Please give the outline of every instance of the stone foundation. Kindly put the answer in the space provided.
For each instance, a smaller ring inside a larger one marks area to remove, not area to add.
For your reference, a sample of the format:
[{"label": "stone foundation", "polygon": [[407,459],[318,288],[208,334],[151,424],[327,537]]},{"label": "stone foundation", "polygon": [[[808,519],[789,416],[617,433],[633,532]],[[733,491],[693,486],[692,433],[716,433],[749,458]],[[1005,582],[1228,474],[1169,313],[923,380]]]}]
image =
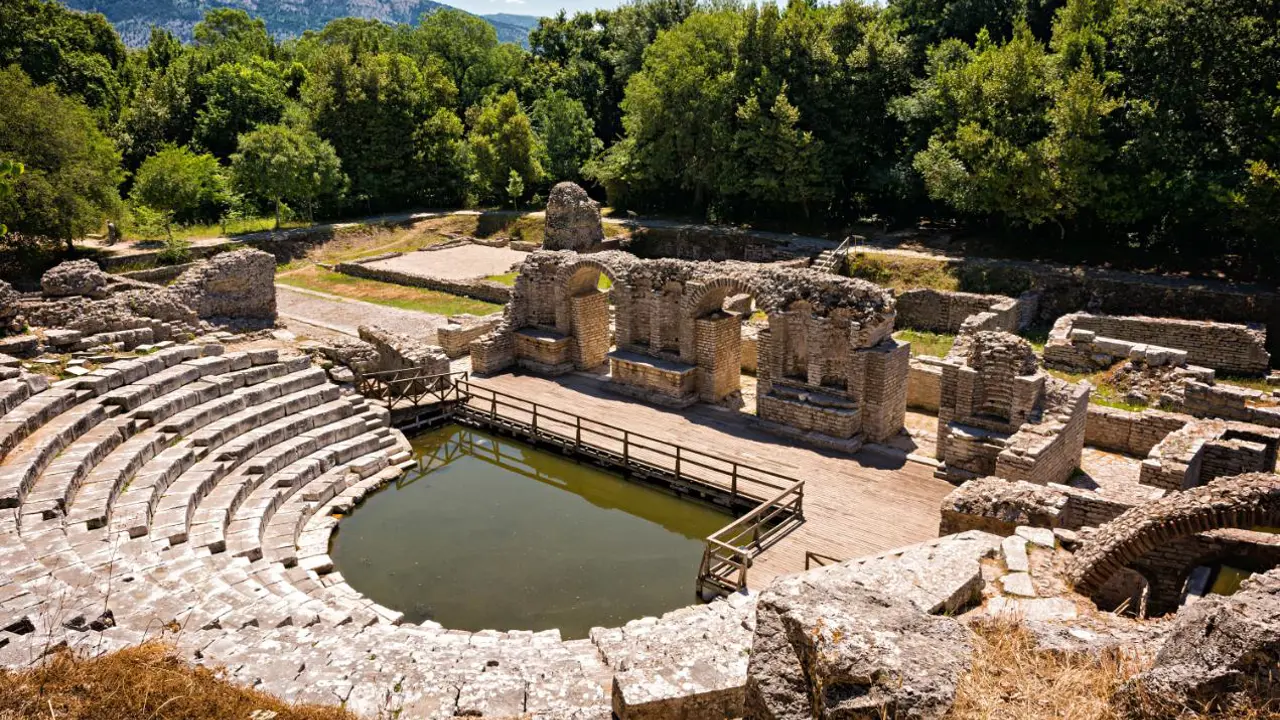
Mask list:
[{"label": "stone foundation", "polygon": [[1227,477],[1252,472],[1275,472],[1280,430],[1229,421],[1200,419],[1191,421],[1156,444],[1141,467],[1139,481],[1143,485],[1174,491],[1187,490],[1204,484],[1218,477]]},{"label": "stone foundation", "polygon": [[1085,439],[1085,445],[1138,457],[1144,457],[1169,434],[1183,428],[1192,418],[1186,415],[1155,410],[1136,412],[1096,405],[1089,405]]},{"label": "stone foundation", "polygon": [[[532,329],[527,329],[514,333],[515,354],[521,366],[534,371],[552,375],[564,374],[574,369],[572,339],[551,331]],[[475,353],[473,349],[473,363],[475,358]]]},{"label": "stone foundation", "polygon": [[697,391],[698,368],[625,351],[615,351],[609,354],[611,389],[646,401],[670,407],[687,407],[700,400]]},{"label": "stone foundation", "polygon": [[1079,371],[1109,366],[1119,359],[1141,360],[1147,364],[1180,366],[1189,363],[1231,374],[1258,376],[1269,372],[1270,356],[1266,349],[1266,333],[1262,326],[1150,317],[1122,317],[1074,313],[1062,317],[1055,324],[1045,348],[1045,361],[1050,367]]},{"label": "stone foundation", "polygon": [[495,315],[480,317],[469,315],[462,315],[451,317],[447,325],[437,328],[437,344],[441,346],[448,358],[459,358],[469,353],[471,342],[491,332],[501,321],[500,315]]},{"label": "stone foundation", "polygon": [[990,295],[920,288],[897,293],[898,327],[955,335],[970,316],[983,314],[983,318],[972,329],[979,330],[1014,332],[1027,326],[1035,318],[1039,302],[1039,293],[1025,293],[1016,299],[1000,295]]}]

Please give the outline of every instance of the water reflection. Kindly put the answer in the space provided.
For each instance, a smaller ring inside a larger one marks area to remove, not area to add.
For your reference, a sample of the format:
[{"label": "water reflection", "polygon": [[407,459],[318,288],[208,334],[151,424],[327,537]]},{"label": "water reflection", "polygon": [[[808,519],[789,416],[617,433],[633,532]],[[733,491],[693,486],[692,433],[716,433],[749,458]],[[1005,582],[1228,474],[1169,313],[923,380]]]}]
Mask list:
[{"label": "water reflection", "polygon": [[433,620],[457,629],[560,629],[565,637],[584,637],[592,625],[616,625],[636,617],[658,614],[694,601],[694,583],[704,538],[731,519],[727,514],[650,489],[561,456],[461,426],[448,426],[413,439],[418,466],[366,501],[341,523],[331,550],[337,568],[352,586],[384,605],[405,612],[407,621]]}]

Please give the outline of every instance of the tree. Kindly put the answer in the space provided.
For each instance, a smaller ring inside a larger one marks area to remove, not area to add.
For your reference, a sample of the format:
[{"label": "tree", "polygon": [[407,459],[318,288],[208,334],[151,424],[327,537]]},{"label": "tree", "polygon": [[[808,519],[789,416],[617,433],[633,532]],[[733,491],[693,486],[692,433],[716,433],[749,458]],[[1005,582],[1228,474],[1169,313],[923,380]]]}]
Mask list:
[{"label": "tree", "polygon": [[172,239],[172,223],[175,219],[181,222],[192,221],[212,221],[217,219],[229,204],[226,180],[216,158],[209,154],[197,154],[185,147],[168,146],[145,160],[135,175],[130,197],[134,202],[163,214],[167,236]]},{"label": "tree", "polygon": [[275,45],[262,19],[250,17],[244,10],[220,8],[207,11],[202,20],[193,27],[194,46],[209,59],[210,66],[244,60],[251,57],[272,58],[275,52]]},{"label": "tree", "polygon": [[554,90],[533,104],[532,122],[545,148],[547,157],[546,169],[552,181],[580,179],[582,166],[602,148],[602,143],[595,137],[592,121],[582,103],[572,98],[564,90]]},{"label": "tree", "polygon": [[108,122],[115,121],[127,91],[120,77],[126,63],[126,48],[104,15],[70,11],[59,2],[42,0],[6,0],[0,3],[0,68],[16,64],[38,85],[52,84],[61,94],[78,98]]},{"label": "tree", "polygon": [[218,66],[200,78],[199,83],[205,97],[205,104],[196,115],[194,138],[202,147],[220,158],[227,158],[234,152],[238,136],[261,124],[275,124],[280,121],[286,102],[286,87],[280,67],[275,63],[254,58],[246,62],[226,63]]},{"label": "tree", "polygon": [[520,105],[515,93],[510,92],[468,110],[468,120],[471,127],[468,140],[474,164],[475,185],[482,199],[497,201],[501,199],[512,172],[517,173],[526,187],[536,185],[543,180],[544,172],[539,158],[543,151],[529,119]]},{"label": "tree", "polygon": [[519,173],[514,169],[510,171],[506,188],[506,192],[512,202],[515,209],[519,210],[519,201],[525,191],[524,183]]},{"label": "tree", "polygon": [[1119,104],[1107,94],[1105,83],[1094,74],[1089,63],[1074,71],[1061,65],[1021,22],[1008,43],[996,44],[983,32],[973,48],[952,39],[931,51],[929,75],[909,110],[934,129],[925,149],[915,155],[914,166],[921,173],[930,196],[967,215],[993,215],[1027,226],[1068,221],[1084,210],[1093,211],[1104,198],[1105,182],[1100,163],[1109,151],[1102,137],[1102,121]]},{"label": "tree", "polygon": [[280,228],[280,206],[283,199],[300,201],[309,207],[319,196],[340,193],[346,182],[338,158],[331,145],[310,132],[299,132],[287,127],[278,125],[266,125],[242,136],[239,141],[239,151],[232,156],[233,170],[237,187],[244,192],[254,194],[273,203],[275,210],[275,228]]},{"label": "tree", "polygon": [[37,87],[18,67],[0,69],[0,98],[4,98],[4,111],[0,113],[0,158],[22,163],[26,171],[14,181],[12,195],[0,202],[0,217],[5,217],[10,230],[28,236],[55,238],[65,241],[69,250],[73,250],[72,240],[91,230],[99,228],[104,218],[118,215],[121,206],[117,188],[123,176],[120,166],[120,156],[112,142],[99,129],[90,110],[80,101],[60,95],[51,86]]},{"label": "tree", "polygon": [[[0,159],[0,202],[2,202],[13,193],[13,185],[17,177],[21,175],[24,169],[23,164],[10,160]],[[7,234],[7,227],[2,223],[0,223],[0,236]]]}]

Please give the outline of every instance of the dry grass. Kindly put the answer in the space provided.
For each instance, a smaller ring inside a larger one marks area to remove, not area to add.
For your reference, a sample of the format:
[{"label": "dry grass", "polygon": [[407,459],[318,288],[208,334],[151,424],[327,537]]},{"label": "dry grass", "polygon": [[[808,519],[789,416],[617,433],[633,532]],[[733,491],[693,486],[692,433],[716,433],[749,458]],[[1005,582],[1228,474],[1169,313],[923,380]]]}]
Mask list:
[{"label": "dry grass", "polygon": [[951,291],[959,290],[960,280],[946,261],[871,252],[859,252],[850,256],[846,272],[849,276],[864,279],[899,291],[916,288],[928,288]]},{"label": "dry grass", "polygon": [[503,306],[495,304],[442,292],[354,277],[330,271],[314,265],[303,267],[278,274],[277,281],[283,284],[397,308],[442,315],[470,314],[484,315],[500,311]]},{"label": "dry grass", "polygon": [[1117,652],[1107,652],[1096,655],[1055,653],[1037,649],[1034,637],[1020,624],[1010,621],[994,621],[975,625],[973,665],[970,672],[961,679],[953,707],[945,717],[950,720],[1118,720],[1122,717],[1112,705],[1111,699],[1117,689],[1128,679],[1145,668],[1145,662],[1140,658]]},{"label": "dry grass", "polygon": [[1125,391],[1115,381],[1115,377],[1124,365],[1122,361],[1116,363],[1110,368],[1090,373],[1076,373],[1052,369],[1046,369],[1049,374],[1071,383],[1086,379],[1094,388],[1089,400],[1093,404],[1136,412],[1140,412],[1147,409],[1149,405],[1130,402]]},{"label": "dry grass", "polygon": [[42,666],[18,672],[0,671],[0,720],[36,719],[77,720],[246,720],[251,717],[272,717],[276,720],[356,720],[356,716],[340,708],[310,705],[291,705],[266,694],[240,687],[225,680],[220,672],[184,663],[160,642],[152,642],[90,660],[65,652],[56,653]]}]

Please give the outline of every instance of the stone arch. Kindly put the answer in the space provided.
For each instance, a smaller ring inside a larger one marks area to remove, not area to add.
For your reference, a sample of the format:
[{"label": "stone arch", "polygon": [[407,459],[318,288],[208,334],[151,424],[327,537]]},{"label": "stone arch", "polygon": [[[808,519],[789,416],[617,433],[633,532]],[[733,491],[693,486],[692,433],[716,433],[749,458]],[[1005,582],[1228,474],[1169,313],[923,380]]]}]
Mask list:
[{"label": "stone arch", "polygon": [[682,359],[698,367],[698,388],[700,399],[711,402],[717,402],[739,390],[742,363],[741,338],[741,318],[730,315],[717,314],[727,299],[736,295],[749,295],[758,305],[763,304],[756,284],[735,276],[722,276],[687,283],[680,305],[680,346]]},{"label": "stone arch", "polygon": [[608,277],[619,296],[624,295],[623,274],[609,264],[587,257],[562,267],[555,275],[556,311],[556,325],[559,332],[571,338],[570,350],[574,365],[580,369],[590,369],[605,363],[611,343],[609,323],[610,311],[608,303],[609,293],[600,291],[597,286],[600,274]]},{"label": "stone arch", "polygon": [[1249,529],[1254,527],[1280,525],[1280,476],[1267,473],[1252,473],[1216,480],[1188,491],[1172,493],[1161,499],[1132,508],[1098,529],[1075,555],[1068,570],[1068,579],[1080,594],[1092,595],[1120,569],[1132,566],[1154,549],[1166,547],[1178,539],[1212,530],[1232,528]]},{"label": "stone arch", "polygon": [[721,307],[725,299],[735,294],[747,294],[756,299],[757,304],[762,304],[758,291],[754,284],[733,276],[725,276],[691,281],[685,284],[686,290],[680,301],[679,325],[680,355],[682,360],[689,363],[696,363],[698,359],[696,331],[696,321]]}]

